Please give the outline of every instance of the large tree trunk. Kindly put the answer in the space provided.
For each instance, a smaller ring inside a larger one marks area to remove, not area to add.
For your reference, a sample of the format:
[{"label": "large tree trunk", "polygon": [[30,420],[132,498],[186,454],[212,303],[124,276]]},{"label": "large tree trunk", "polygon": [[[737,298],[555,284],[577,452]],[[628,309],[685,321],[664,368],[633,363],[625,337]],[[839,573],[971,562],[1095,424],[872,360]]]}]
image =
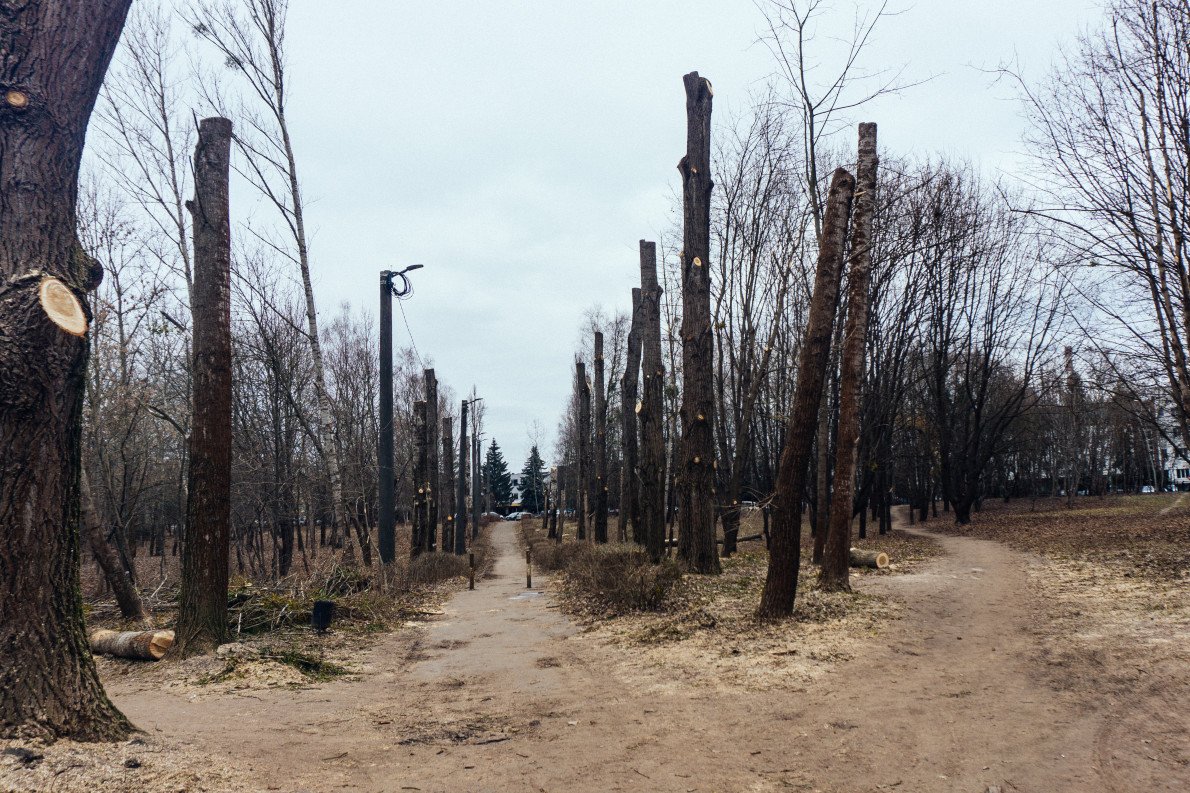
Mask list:
[{"label": "large tree trunk", "polygon": [[771,526],[770,555],[765,585],[757,615],[766,619],[786,617],[793,613],[800,562],[801,508],[820,404],[830,356],[832,329],[855,179],[845,169],[839,168],[833,174],[829,192],[807,327],[798,358],[798,377],[778,473]]},{"label": "large tree trunk", "polygon": [[849,566],[848,559],[855,487],[855,471],[859,440],[871,272],[871,236],[877,177],[876,123],[862,123],[859,128],[857,175],[848,270],[848,297],[841,363],[838,424],[831,515],[819,580],[820,587],[827,591],[849,590]]},{"label": "large tree trunk", "polygon": [[594,519],[594,540],[599,543],[608,543],[608,513],[607,461],[606,444],[607,410],[604,376],[604,338],[602,332],[596,332],[594,340],[594,497],[593,505]]},{"label": "large tree trunk", "polygon": [[148,625],[152,624],[151,617],[145,608],[135,583],[122,563],[115,548],[108,542],[98,516],[87,475],[84,470],[81,481],[81,518],[88,545],[112,589],[123,617],[127,619],[138,620]]},{"label": "large tree trunk", "polygon": [[590,435],[590,390],[585,373],[585,363],[576,362],[576,391],[578,398],[577,432],[579,436],[577,446],[576,514],[577,518],[577,539],[583,540],[587,539],[587,508],[592,502],[590,494],[590,468],[589,457]]},{"label": "large tree trunk", "polygon": [[660,317],[661,290],[658,283],[655,242],[641,240],[640,247],[641,289],[640,294],[640,315],[642,351],[642,396],[638,410],[641,439],[639,474],[640,484],[640,535],[653,563],[660,561],[665,545],[665,492],[666,458],[663,431],[664,413],[663,394],[665,374],[662,355]]},{"label": "large tree trunk", "polygon": [[172,653],[181,657],[213,650],[226,639],[230,518],[231,416],[230,245],[229,174],[232,125],[226,118],[208,118],[201,121],[194,161],[195,200],[190,204],[193,220],[195,280],[193,295],[193,417],[189,448],[190,462],[187,532],[183,549],[181,588],[176,638]]},{"label": "large tree trunk", "polygon": [[411,557],[415,558],[424,551],[427,543],[425,536],[428,526],[428,496],[427,489],[428,457],[427,441],[430,436],[427,420],[428,409],[425,401],[419,400],[414,403],[414,432],[415,458],[413,479],[414,483],[414,512],[410,552]]},{"label": "large tree trunk", "polygon": [[467,509],[466,500],[469,463],[469,447],[467,435],[468,407],[468,400],[461,400],[458,466],[458,475],[455,494],[454,547],[455,554],[462,555],[466,553],[467,543]]},{"label": "large tree trunk", "polygon": [[683,77],[686,94],[687,126],[687,152],[678,165],[683,180],[683,249],[681,259],[683,306],[681,334],[683,346],[682,434],[679,500],[680,524],[678,556],[690,570],[700,573],[718,573],[720,569],[715,540],[713,417],[714,413],[713,368],[713,335],[711,326],[709,249],[710,205],[712,186],[710,167],[710,135],[713,90],[709,81],[693,72]]},{"label": "large tree trunk", "polygon": [[436,436],[439,428],[438,385],[434,369],[424,370],[426,405],[426,443],[428,452],[426,477],[427,505],[424,545],[425,550],[432,551],[437,547],[439,516],[440,491],[439,486],[439,462],[438,445]]},{"label": "large tree trunk", "polygon": [[[453,426],[451,417],[447,416],[441,418],[441,470],[440,491],[445,499],[452,499],[454,492]],[[440,548],[442,553],[449,553],[453,550],[454,534],[453,530],[454,522],[453,512],[449,508],[451,502],[447,500],[446,504],[448,508],[443,516]]]},{"label": "large tree trunk", "polygon": [[82,250],[75,233],[78,170],[88,121],[131,0],[30,0],[0,5],[0,593],[0,737],[72,737],[89,741],[124,737],[132,727],[107,699],[97,676],[85,634],[79,580],[79,510],[81,413],[87,357],[85,295],[101,281],[103,269]]},{"label": "large tree trunk", "polygon": [[630,329],[627,340],[626,366],[621,384],[622,454],[620,505],[618,520],[619,541],[626,542],[629,538],[629,525],[633,542],[643,545],[643,538],[640,525],[639,483],[637,468],[639,443],[636,407],[641,359],[641,290],[635,287],[632,291],[632,313]]}]

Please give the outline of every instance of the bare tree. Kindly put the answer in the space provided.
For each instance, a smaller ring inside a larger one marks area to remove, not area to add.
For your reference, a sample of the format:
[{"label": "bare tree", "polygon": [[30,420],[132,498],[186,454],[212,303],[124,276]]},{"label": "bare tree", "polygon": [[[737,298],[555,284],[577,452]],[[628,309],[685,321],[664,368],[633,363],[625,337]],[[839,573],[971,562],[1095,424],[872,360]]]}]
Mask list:
[{"label": "bare tree", "polygon": [[662,556],[665,538],[665,489],[666,461],[663,425],[665,420],[663,391],[665,384],[661,339],[661,290],[658,284],[656,243],[640,240],[640,266],[641,276],[640,307],[642,335],[642,396],[638,413],[641,434],[640,473],[641,534],[652,562],[658,563]]},{"label": "bare tree", "polygon": [[229,178],[232,123],[225,118],[209,118],[201,121],[195,155],[195,198],[190,207],[193,217],[195,263],[194,306],[194,391],[193,428],[190,441],[190,467],[187,534],[182,557],[183,565],[176,640],[170,652],[180,657],[212,650],[225,640],[227,633],[228,560],[231,516],[232,387],[231,376],[231,252]]},{"label": "bare tree", "polygon": [[810,315],[798,360],[798,379],[778,476],[772,522],[768,570],[757,616],[767,619],[786,617],[793,613],[800,564],[801,508],[817,416],[830,353],[831,334],[855,180],[845,169],[835,170],[827,202]]},{"label": "bare tree", "polygon": [[712,179],[710,158],[711,136],[712,89],[709,81],[693,72],[683,77],[686,94],[687,126],[687,152],[678,165],[683,181],[682,322],[683,376],[682,401],[682,443],[679,482],[680,528],[678,556],[692,570],[699,573],[718,573],[720,569],[715,540],[714,475],[715,464],[714,433],[714,334],[711,326],[710,295],[710,222]]},{"label": "bare tree", "polygon": [[871,241],[877,179],[876,123],[866,123],[859,126],[858,162],[848,270],[848,297],[841,363],[838,436],[835,465],[835,484],[832,496],[831,518],[820,575],[820,586],[827,591],[849,590],[849,551],[855,487],[855,471],[860,432],[862,390],[864,373],[864,358],[869,312],[872,258]]}]

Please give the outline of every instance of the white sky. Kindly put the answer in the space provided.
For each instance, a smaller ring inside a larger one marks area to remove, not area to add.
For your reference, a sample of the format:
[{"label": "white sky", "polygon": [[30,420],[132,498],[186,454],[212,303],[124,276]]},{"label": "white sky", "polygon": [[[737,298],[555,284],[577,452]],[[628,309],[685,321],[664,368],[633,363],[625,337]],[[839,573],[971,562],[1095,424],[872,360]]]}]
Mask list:
[{"label": "white sky", "polygon": [[[448,2],[292,0],[289,23],[290,112],[313,232],[314,279],[320,310],[327,320],[344,300],[375,313],[378,270],[420,262],[414,298],[404,305],[419,353],[433,359],[439,379],[464,394],[474,384],[485,398],[489,434],[498,438],[513,471],[519,471],[529,447],[527,426],[537,418],[548,432],[542,452],[549,460],[555,426],[571,385],[572,361],[582,310],[594,304],[625,309],[638,275],[637,241],[668,227],[685,129],[682,74],[695,69],[714,83],[717,120],[742,111],[773,69],[770,55],[757,39],[763,20],[751,0],[528,0]],[[906,78],[933,81],[867,107],[861,120],[879,121],[882,149],[897,155],[945,154],[977,162],[988,173],[1013,170],[1022,127],[1009,87],[995,85],[983,70],[1015,57],[1034,76],[1046,69],[1058,45],[1100,19],[1099,3],[1088,0],[918,0],[882,23],[863,63],[870,68],[907,65]],[[855,5],[838,0],[822,27],[846,33],[854,20]],[[825,32],[814,46],[827,57],[834,46]],[[394,340],[401,345],[409,336],[398,314]]]}]

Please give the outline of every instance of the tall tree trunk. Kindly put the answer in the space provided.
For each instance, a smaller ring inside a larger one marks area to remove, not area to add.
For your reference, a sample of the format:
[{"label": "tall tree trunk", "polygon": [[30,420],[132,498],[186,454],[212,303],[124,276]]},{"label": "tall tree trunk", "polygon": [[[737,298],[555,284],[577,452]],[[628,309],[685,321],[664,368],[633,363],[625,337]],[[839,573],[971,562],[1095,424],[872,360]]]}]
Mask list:
[{"label": "tall tree trunk", "polygon": [[635,287],[632,291],[632,312],[630,329],[627,340],[626,365],[621,384],[622,458],[620,485],[620,507],[618,519],[619,541],[626,542],[629,538],[629,525],[633,542],[643,544],[640,522],[639,483],[637,469],[639,443],[636,408],[641,360],[641,290]]},{"label": "tall tree trunk", "polygon": [[594,344],[594,500],[593,504],[594,520],[594,540],[599,543],[608,543],[608,502],[606,433],[607,427],[607,410],[604,375],[604,338],[602,332],[595,332]]},{"label": "tall tree trunk", "polygon": [[193,326],[193,414],[189,453],[190,463],[187,533],[183,551],[179,615],[171,654],[180,657],[211,651],[226,640],[230,519],[231,413],[230,246],[229,174],[232,125],[228,119],[211,118],[201,121],[194,161],[195,200],[189,205],[193,216],[194,257]]},{"label": "tall tree trunk", "polygon": [[871,271],[871,236],[877,178],[876,123],[862,123],[859,127],[858,158],[850,252],[848,264],[848,296],[841,362],[839,408],[834,481],[829,528],[819,579],[820,587],[827,591],[849,590],[849,554],[855,485],[855,472],[859,441]]},{"label": "tall tree trunk", "polygon": [[665,543],[665,520],[666,504],[665,493],[666,455],[663,432],[664,414],[663,394],[665,375],[662,355],[660,313],[661,290],[657,279],[656,243],[642,240],[640,244],[640,267],[641,271],[640,314],[642,357],[642,396],[638,410],[641,441],[639,475],[640,535],[653,563],[660,562]]},{"label": "tall tree trunk", "polygon": [[561,498],[560,478],[561,466],[557,466],[552,470],[550,486],[546,489],[550,494],[549,508],[547,509],[548,529],[548,539],[556,539],[558,530],[558,511],[562,509]]},{"label": "tall tree trunk", "polygon": [[428,500],[427,485],[429,456],[427,442],[430,436],[427,420],[428,408],[426,401],[419,400],[414,403],[414,430],[415,458],[413,479],[414,483],[414,513],[411,537],[410,556],[415,558],[425,550],[427,543],[425,535],[428,529]]},{"label": "tall tree trunk", "polygon": [[81,475],[81,519],[88,546],[100,567],[115,596],[122,616],[127,619],[138,620],[151,626],[151,618],[144,605],[135,583],[122,563],[116,550],[107,539],[96,509],[87,474],[84,470]]},{"label": "tall tree trunk", "polygon": [[578,396],[578,449],[576,493],[577,539],[584,541],[587,537],[587,506],[591,503],[589,478],[591,477],[589,460],[590,432],[590,390],[585,373],[585,363],[576,362],[576,392]]},{"label": "tall tree trunk", "polygon": [[764,619],[787,617],[793,614],[800,563],[801,507],[820,404],[830,356],[831,336],[852,199],[855,187],[855,177],[840,167],[832,175],[807,326],[798,357],[798,377],[778,472],[771,525],[770,554],[766,580],[757,615]]},{"label": "tall tree trunk", "polygon": [[469,445],[467,436],[468,406],[467,400],[462,400],[461,404],[458,467],[458,478],[456,483],[454,533],[454,552],[458,555],[466,554],[467,542],[467,509],[466,500],[469,464]]},{"label": "tall tree trunk", "polygon": [[830,455],[829,389],[824,388],[819,410],[815,444],[816,460],[815,508],[812,515],[811,531],[813,536],[812,555],[812,562],[821,563],[823,556],[826,538],[829,531],[830,499]]},{"label": "tall tree trunk", "polygon": [[438,385],[434,369],[425,369],[424,376],[426,403],[426,443],[428,451],[426,477],[427,507],[424,550],[433,551],[437,546],[439,518],[440,484],[438,444],[435,437],[439,428]]},{"label": "tall tree trunk", "polygon": [[683,346],[682,434],[679,488],[680,529],[678,558],[692,571],[700,573],[718,573],[720,568],[715,539],[713,415],[713,335],[711,326],[709,257],[711,180],[710,147],[712,100],[713,92],[709,81],[692,72],[683,77],[686,94],[687,128],[687,152],[678,165],[683,181],[683,249],[681,258],[683,305],[681,334]]},{"label": "tall tree trunk", "polygon": [[[453,429],[451,417],[447,416],[441,418],[441,470],[440,491],[445,499],[453,499],[454,486]],[[445,504],[448,508],[442,520],[442,526],[440,550],[444,553],[449,553],[453,551],[454,535],[453,529],[454,517],[450,507],[451,501],[447,500]]]},{"label": "tall tree trunk", "polygon": [[73,737],[85,740],[118,739],[133,729],[102,692],[85,635],[79,579],[81,418],[88,351],[85,297],[102,279],[102,268],[84,252],[75,234],[78,172],[88,121],[131,0],[29,0],[0,7],[0,451],[0,604],[0,737]]}]

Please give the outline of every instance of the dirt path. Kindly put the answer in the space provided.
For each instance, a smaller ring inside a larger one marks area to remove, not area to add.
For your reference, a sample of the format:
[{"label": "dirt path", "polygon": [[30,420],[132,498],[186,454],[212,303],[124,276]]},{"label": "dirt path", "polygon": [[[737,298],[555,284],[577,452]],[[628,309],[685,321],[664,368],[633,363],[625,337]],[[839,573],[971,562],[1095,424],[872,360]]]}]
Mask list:
[{"label": "dirt path", "polygon": [[833,670],[807,690],[755,692],[668,680],[663,673],[641,667],[623,650],[575,639],[576,629],[539,590],[527,592],[514,524],[494,525],[495,576],[452,599],[443,618],[420,631],[391,636],[367,654],[363,678],[304,689],[255,690],[244,696],[149,690],[125,680],[106,681],[118,705],[140,725],[245,769],[262,789],[401,791],[724,791],[797,789],[831,791],[976,791],[999,785],[1006,791],[1129,790],[1099,771],[1113,756],[1102,751],[1104,717],[1091,702],[1049,687],[1032,628],[1041,611],[1024,586],[1028,557],[997,543],[939,536],[947,554],[917,574],[865,579],[865,588],[904,600],[907,616],[872,640],[871,652]]}]

